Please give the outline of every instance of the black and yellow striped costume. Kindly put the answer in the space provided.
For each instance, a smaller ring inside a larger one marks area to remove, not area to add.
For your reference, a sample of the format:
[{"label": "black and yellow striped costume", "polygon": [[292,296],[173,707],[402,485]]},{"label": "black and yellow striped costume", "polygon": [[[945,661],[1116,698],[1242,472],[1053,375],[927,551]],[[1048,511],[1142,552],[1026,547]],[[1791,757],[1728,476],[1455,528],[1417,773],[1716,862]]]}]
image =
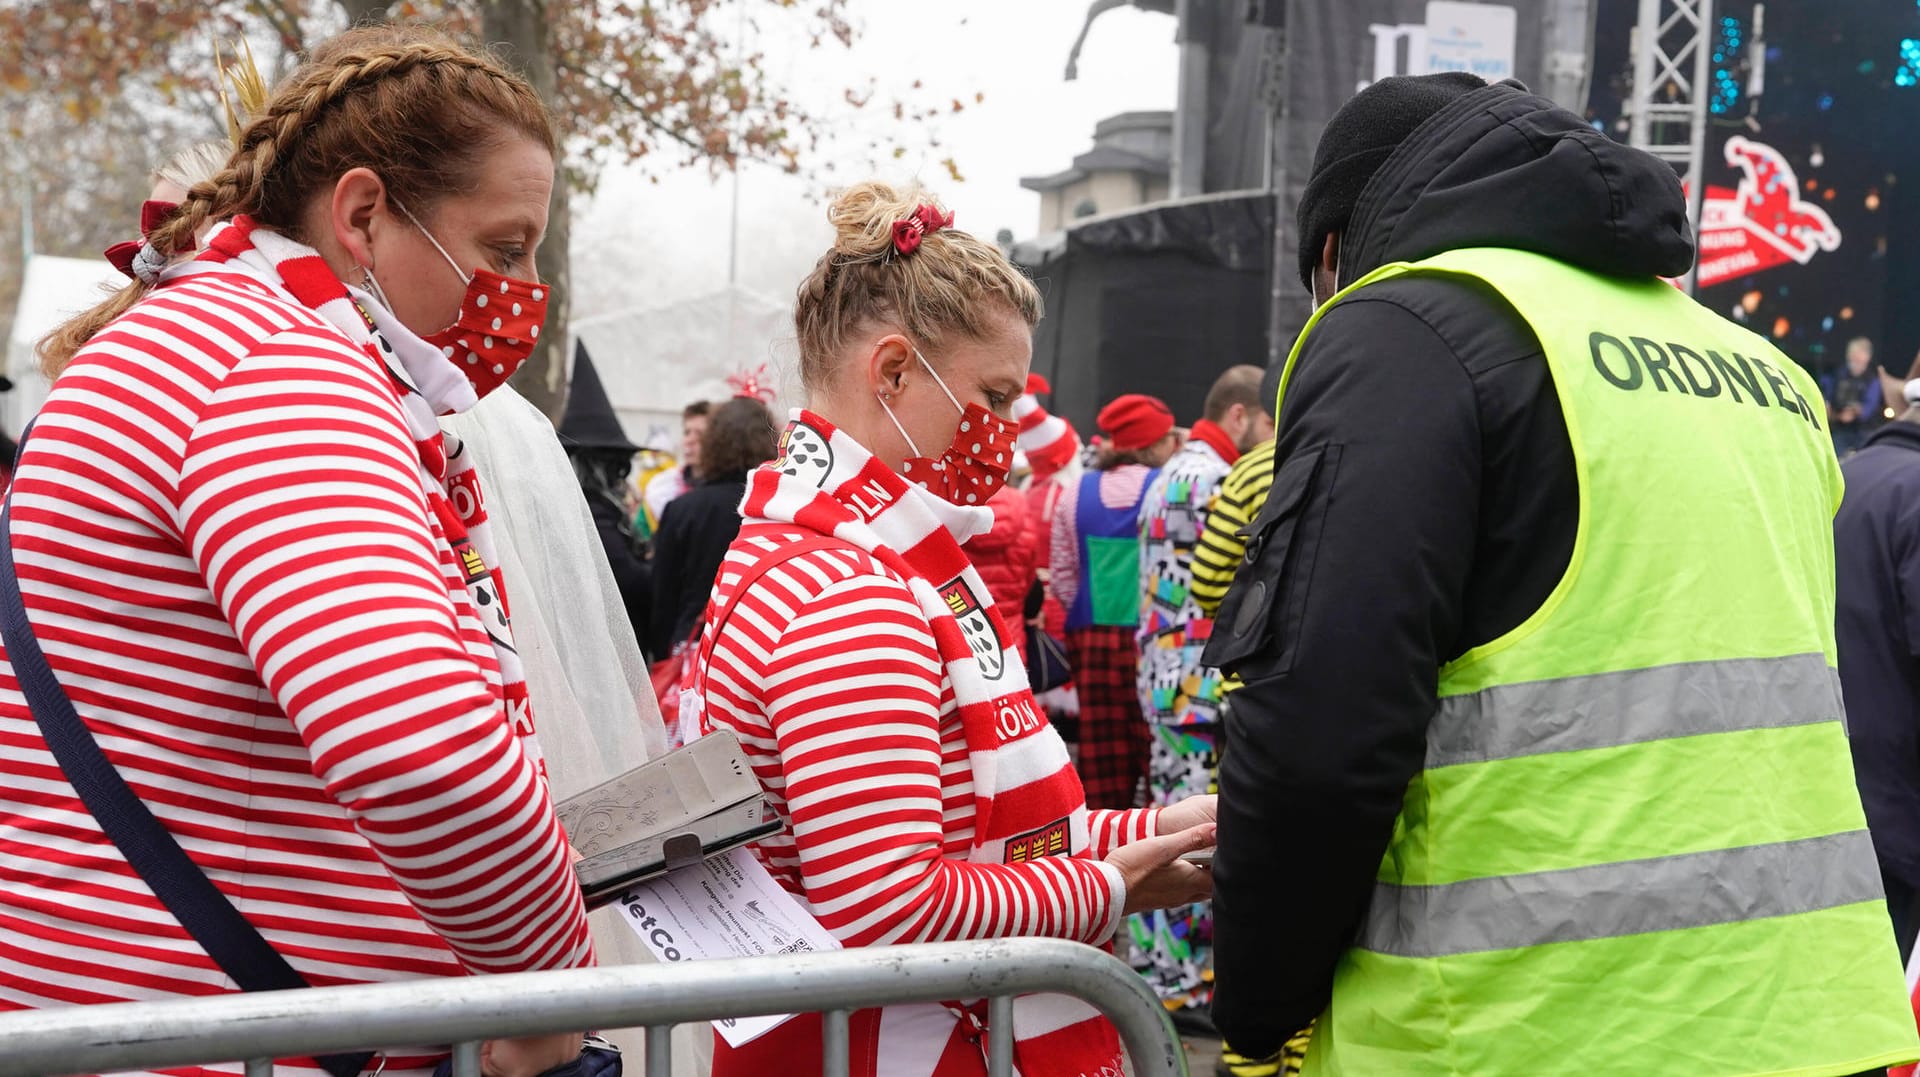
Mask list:
[{"label": "black and yellow striped costume", "polygon": [[1275,441],[1270,439],[1243,454],[1228,473],[1207,516],[1205,529],[1194,552],[1192,566],[1192,597],[1209,617],[1216,615],[1245,553],[1245,542],[1240,533],[1261,511],[1272,483]]}]

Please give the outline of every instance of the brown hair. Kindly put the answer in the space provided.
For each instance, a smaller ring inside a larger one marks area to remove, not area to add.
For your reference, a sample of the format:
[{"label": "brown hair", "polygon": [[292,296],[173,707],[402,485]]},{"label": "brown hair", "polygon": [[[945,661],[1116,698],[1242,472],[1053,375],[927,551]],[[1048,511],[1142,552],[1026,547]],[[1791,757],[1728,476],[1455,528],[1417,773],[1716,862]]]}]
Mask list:
[{"label": "brown hair", "polygon": [[1149,465],[1147,452],[1171,437],[1180,436],[1179,430],[1172,429],[1149,445],[1137,449],[1123,450],[1116,448],[1109,439],[1104,439],[1094,455],[1092,466],[1093,470],[1103,472],[1129,465],[1154,466],[1164,466],[1164,461],[1160,464]]},{"label": "brown hair", "polygon": [[772,414],[758,399],[734,398],[718,405],[709,413],[709,424],[701,439],[700,461],[695,471],[701,479],[721,478],[744,473],[772,459],[776,455],[778,434]]},{"label": "brown hair", "polygon": [[713,404],[706,400],[699,400],[688,404],[683,408],[682,415],[683,423],[692,419],[710,416],[714,409]]},{"label": "brown hair", "polygon": [[[427,219],[442,196],[469,190],[480,159],[509,133],[524,135],[555,153],[557,145],[550,116],[533,88],[491,56],[466,49],[438,31],[418,27],[378,26],[352,29],[324,43],[273,92],[258,115],[249,122],[225,167],[191,188],[178,213],[145,237],[158,251],[171,257],[191,249],[195,232],[206,222],[246,214],[260,224],[299,239],[301,216],[314,197],[350,169],[366,167],[379,174],[391,196]],[[38,345],[44,371],[54,378],[90,338],[145,295],[149,286],[137,279],[105,302],[61,325]]]},{"label": "brown hair", "polygon": [[827,216],[836,229],[836,240],[798,289],[794,313],[804,384],[817,391],[831,382],[832,368],[852,333],[873,322],[896,324],[919,345],[935,347],[951,333],[977,340],[989,332],[988,316],[997,309],[1015,312],[1031,328],[1041,317],[1043,302],[1036,286],[993,245],[950,227],[930,232],[912,254],[902,255],[893,246],[893,227],[924,204],[938,206],[933,197],[916,184],[901,188],[869,180],[842,191],[830,205]]},{"label": "brown hair", "polygon": [[1112,446],[1111,442],[1103,442],[1094,455],[1092,470],[1100,472],[1110,471],[1123,466],[1134,465],[1148,466],[1145,453],[1152,445],[1135,450],[1120,450]]},{"label": "brown hair", "polygon": [[1262,367],[1244,364],[1231,367],[1220,375],[1209,390],[1203,405],[1203,418],[1218,424],[1235,405],[1243,405],[1251,412],[1265,412],[1270,405],[1263,403],[1260,389],[1265,372]]}]

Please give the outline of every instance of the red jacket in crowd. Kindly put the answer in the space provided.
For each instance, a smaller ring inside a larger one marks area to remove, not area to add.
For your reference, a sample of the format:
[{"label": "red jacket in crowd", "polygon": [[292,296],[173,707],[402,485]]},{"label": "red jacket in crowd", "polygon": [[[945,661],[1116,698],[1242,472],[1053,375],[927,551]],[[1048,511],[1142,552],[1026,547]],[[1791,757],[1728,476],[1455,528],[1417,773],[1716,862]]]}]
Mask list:
[{"label": "red jacket in crowd", "polygon": [[[1030,510],[1026,496],[1010,487],[1004,487],[987,502],[995,514],[991,531],[969,541],[965,549],[989,590],[996,610],[1009,619],[1023,618],[1027,595],[1036,579],[1039,546],[1030,523]],[[1017,632],[1015,636],[1024,660],[1025,656],[1025,632]]]}]

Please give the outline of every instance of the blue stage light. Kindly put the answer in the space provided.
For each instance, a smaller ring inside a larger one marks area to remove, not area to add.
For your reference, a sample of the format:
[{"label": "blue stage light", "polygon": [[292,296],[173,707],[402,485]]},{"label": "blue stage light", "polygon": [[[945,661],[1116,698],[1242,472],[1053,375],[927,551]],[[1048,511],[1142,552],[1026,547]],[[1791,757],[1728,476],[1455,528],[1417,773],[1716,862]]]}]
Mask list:
[{"label": "blue stage light", "polygon": [[1894,85],[1909,88],[1920,83],[1920,39],[1906,38],[1901,41],[1900,48],[1901,65],[1894,75]]}]

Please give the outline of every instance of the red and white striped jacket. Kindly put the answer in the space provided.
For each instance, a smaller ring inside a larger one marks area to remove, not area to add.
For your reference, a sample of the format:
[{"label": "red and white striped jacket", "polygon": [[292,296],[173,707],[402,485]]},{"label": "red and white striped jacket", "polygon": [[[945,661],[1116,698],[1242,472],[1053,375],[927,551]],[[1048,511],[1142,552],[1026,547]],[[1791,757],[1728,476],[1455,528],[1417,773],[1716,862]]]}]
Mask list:
[{"label": "red and white striped jacket", "polygon": [[[57,382],[38,420],[12,486],[14,548],[24,600],[51,665],[109,758],[213,881],[307,980],[315,985],[576,966],[592,962],[584,911],[545,782],[502,709],[500,668],[452,549],[424,499],[418,456],[388,370],[273,281],[238,267],[169,283],[95,337]],[[10,665],[0,660],[0,1010],[228,992],[236,989],[126,865],[59,771],[24,703]],[[390,1055],[388,1072],[432,1064],[428,1053]]]},{"label": "red and white striped jacket", "polygon": [[[975,800],[967,744],[953,690],[920,607],[905,581],[871,555],[849,546],[808,552],[780,561],[740,594],[739,582],[759,560],[814,533],[800,527],[757,524],[742,532],[721,567],[709,621],[704,705],[708,722],[735,732],[787,828],[755,846],[759,857],[786,889],[804,899],[822,924],[848,947],[1041,935],[1104,945],[1120,922],[1118,873],[1097,859],[1046,857],[1006,865],[968,862],[974,839]],[[978,1066],[979,1050],[948,1042],[955,1019],[939,1006],[922,1006],[883,1028],[873,1012],[856,1015],[854,1073],[872,1072],[878,1055],[916,1058],[913,1071],[942,1077]],[[818,1019],[805,1016],[743,1050],[718,1049],[715,1075],[747,1074],[786,1056],[794,1073],[813,1072]],[[1155,833],[1155,810],[1090,812],[1091,857]],[[904,1026],[926,1042],[888,1046]]]}]

